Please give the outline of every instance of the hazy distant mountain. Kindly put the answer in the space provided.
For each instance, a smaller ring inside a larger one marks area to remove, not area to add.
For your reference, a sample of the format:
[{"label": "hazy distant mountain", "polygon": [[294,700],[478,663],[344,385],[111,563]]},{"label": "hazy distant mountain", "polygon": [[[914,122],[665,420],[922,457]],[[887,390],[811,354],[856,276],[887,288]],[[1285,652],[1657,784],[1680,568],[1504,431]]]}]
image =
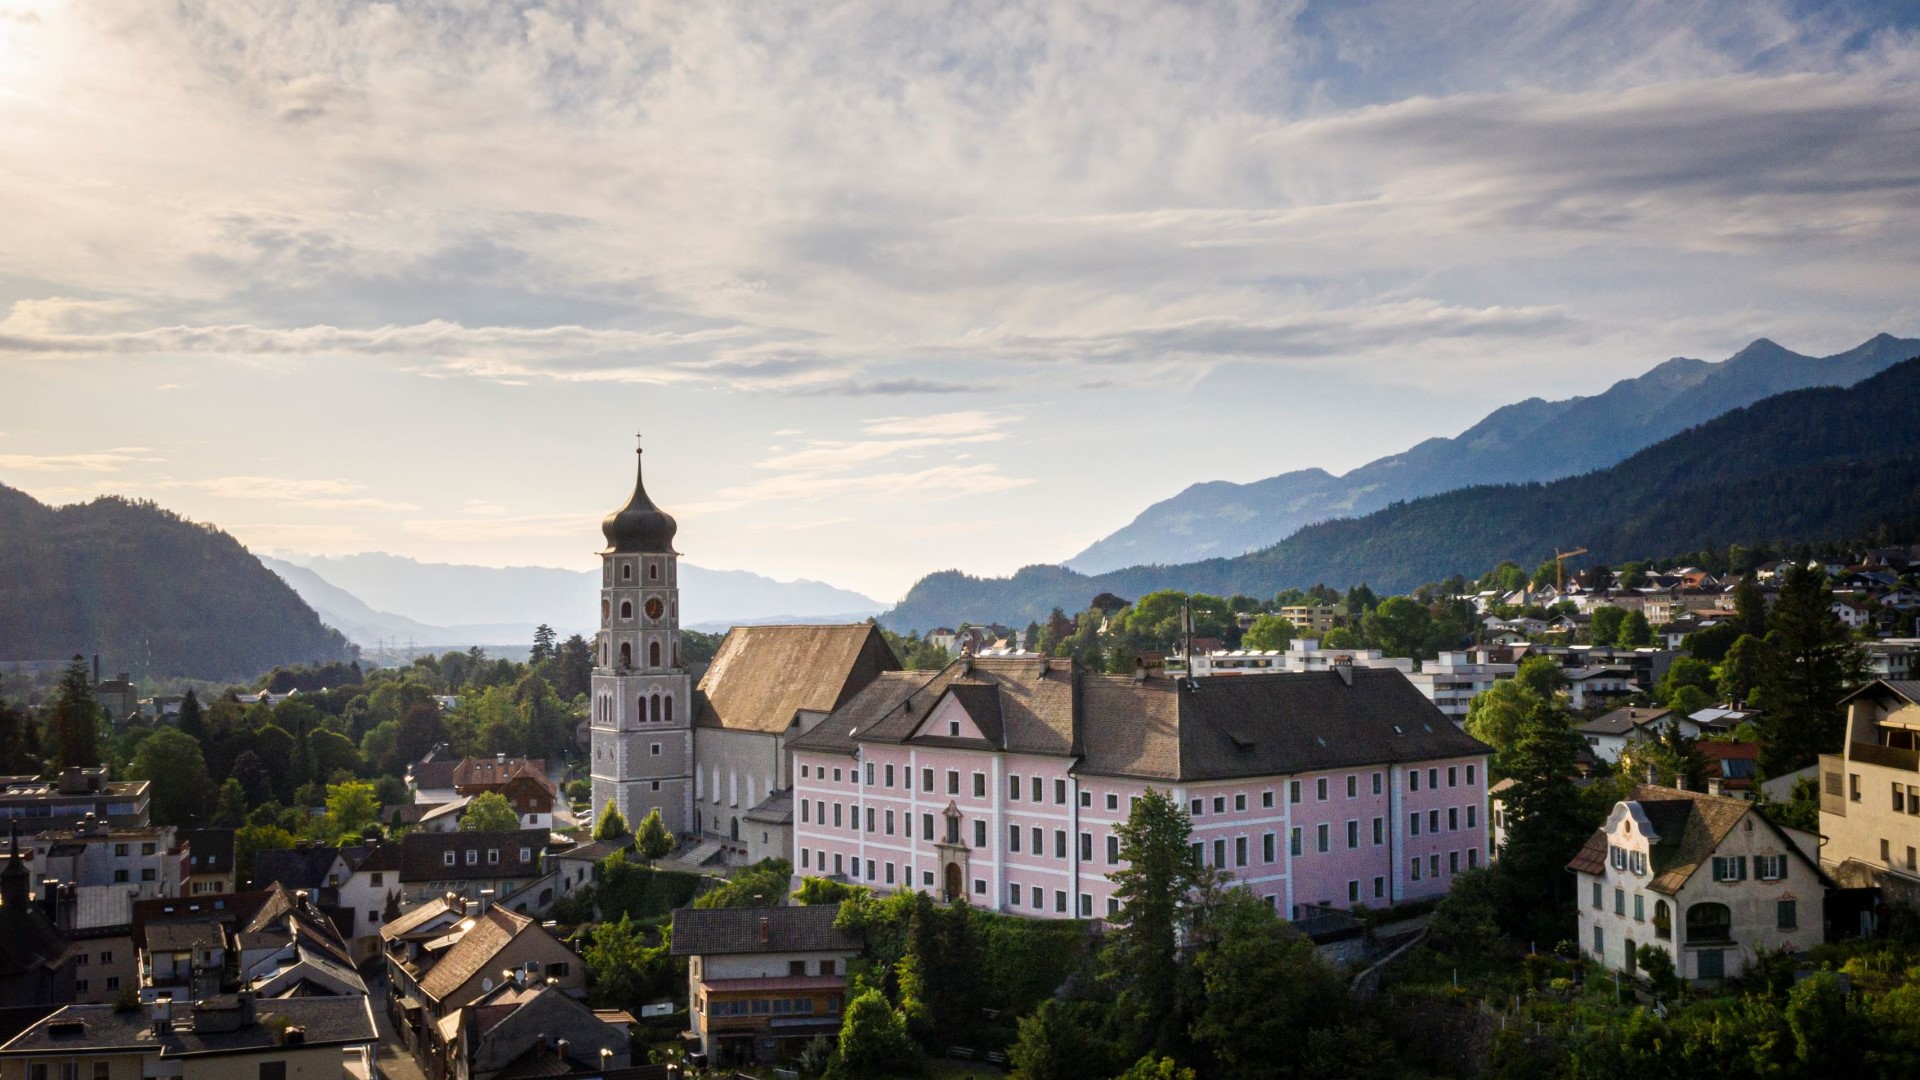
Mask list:
[{"label": "hazy distant mountain", "polygon": [[229,535],[152,505],[111,496],[53,509],[18,491],[0,484],[0,658],[61,660],[76,654],[100,653],[107,671],[162,678],[181,677],[219,681],[245,681],[279,664],[350,659],[347,640],[326,626],[306,603]]},{"label": "hazy distant mountain", "polygon": [[1361,515],[1396,502],[1476,484],[1551,480],[1602,468],[1689,427],[1774,394],[1807,387],[1851,385],[1919,352],[1920,341],[1880,335],[1853,349],[1823,359],[1801,355],[1762,338],[1719,364],[1677,357],[1594,396],[1549,402],[1535,397],[1497,410],[1457,437],[1431,439],[1337,477],[1319,469],[1298,470],[1247,484],[1219,481],[1196,484],[1142,512],[1132,523],[1087,548],[1064,565],[1078,572],[1096,574],[1127,566],[1183,563],[1253,551],[1275,543],[1314,522]]},{"label": "hazy distant mountain", "polygon": [[[323,558],[285,553],[277,559],[262,558],[357,642],[369,643],[361,634],[439,644],[509,644],[530,640],[534,627],[543,622],[562,634],[591,633],[599,604],[600,572],[547,567],[495,568],[425,562],[380,552]],[[745,571],[717,571],[680,563],[682,624],[689,627],[775,621],[855,620],[878,613],[884,605],[859,593],[808,580],[782,582]]]},{"label": "hazy distant mountain", "polygon": [[1076,612],[1102,591],[1132,599],[1156,588],[1260,596],[1323,582],[1339,589],[1365,582],[1384,595],[1460,573],[1474,577],[1509,557],[1531,568],[1556,546],[1589,548],[1591,561],[1610,563],[1739,542],[1751,546],[1867,538],[1880,531],[1897,538],[1920,533],[1920,425],[1913,422],[1914,401],[1920,400],[1920,357],[1850,387],[1795,390],[1731,412],[1662,441],[1607,469],[1546,483],[1473,486],[1393,505],[1364,516],[1316,523],[1259,552],[1175,566],[1140,566],[1089,577],[1057,566],[1028,567],[1010,578],[982,579],[947,571],[923,578],[882,622],[899,632],[961,622],[1044,620],[1053,606]]}]

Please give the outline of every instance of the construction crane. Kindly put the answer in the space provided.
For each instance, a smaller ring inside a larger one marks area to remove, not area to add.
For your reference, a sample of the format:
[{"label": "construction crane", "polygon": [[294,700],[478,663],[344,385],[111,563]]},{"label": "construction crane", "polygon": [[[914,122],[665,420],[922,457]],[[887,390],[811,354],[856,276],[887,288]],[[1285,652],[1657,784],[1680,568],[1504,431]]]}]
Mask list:
[{"label": "construction crane", "polygon": [[1566,552],[1560,552],[1556,546],[1554,558],[1556,565],[1556,589],[1558,593],[1564,594],[1564,564],[1567,559],[1588,553],[1588,549],[1582,547]]}]

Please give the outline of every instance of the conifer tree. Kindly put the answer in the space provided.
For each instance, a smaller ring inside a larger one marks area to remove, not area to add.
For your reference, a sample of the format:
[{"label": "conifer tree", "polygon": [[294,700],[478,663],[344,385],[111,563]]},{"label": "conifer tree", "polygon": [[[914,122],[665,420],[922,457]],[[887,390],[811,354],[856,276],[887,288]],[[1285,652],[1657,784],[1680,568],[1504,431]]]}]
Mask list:
[{"label": "conifer tree", "polygon": [[628,826],[623,816],[611,799],[607,803],[592,836],[597,842],[617,839],[628,835]]},{"label": "conifer tree", "polygon": [[1832,594],[1823,571],[1800,564],[1789,570],[1769,620],[1769,660],[1760,682],[1767,708],[1757,721],[1762,738],[1761,770],[1776,777],[1814,763],[1819,754],[1837,752],[1843,735],[1843,717],[1837,702],[1849,689],[1865,679],[1865,666],[1846,628],[1832,610]]},{"label": "conifer tree", "polygon": [[101,710],[94,696],[86,662],[82,656],[75,654],[63,675],[51,708],[48,725],[52,737],[55,760],[59,767],[93,767],[102,764],[97,742]]}]

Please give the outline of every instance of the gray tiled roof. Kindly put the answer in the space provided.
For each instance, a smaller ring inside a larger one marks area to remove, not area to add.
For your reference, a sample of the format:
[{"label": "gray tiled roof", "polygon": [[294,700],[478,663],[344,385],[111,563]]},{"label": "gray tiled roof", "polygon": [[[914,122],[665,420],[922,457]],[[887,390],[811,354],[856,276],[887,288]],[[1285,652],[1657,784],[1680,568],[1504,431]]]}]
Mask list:
[{"label": "gray tiled roof", "polygon": [[[702,955],[824,951],[858,951],[862,946],[857,934],[835,928],[838,905],[764,907],[760,908],[681,908],[673,911],[672,950],[673,955]],[[760,940],[764,923],[767,941]]]},{"label": "gray tiled roof", "polygon": [[[302,1029],[305,1047],[349,1045],[374,1042],[378,1039],[368,997],[357,995],[344,997],[300,997],[259,1000],[256,1004],[258,1022],[232,1031],[193,1031],[194,1006],[178,1002],[172,1007],[173,1029],[169,1034],[154,1036],[147,1008],[120,1012],[110,1005],[68,1005],[27,1029],[0,1049],[0,1056],[59,1054],[113,1048],[156,1050],[162,1059],[194,1055],[269,1050],[282,1045],[279,1018]],[[219,1009],[237,1007],[237,1000],[230,994],[201,1003]],[[66,1023],[79,1022],[79,1032],[65,1033]],[[63,1033],[56,1035],[50,1029],[57,1023]]]}]

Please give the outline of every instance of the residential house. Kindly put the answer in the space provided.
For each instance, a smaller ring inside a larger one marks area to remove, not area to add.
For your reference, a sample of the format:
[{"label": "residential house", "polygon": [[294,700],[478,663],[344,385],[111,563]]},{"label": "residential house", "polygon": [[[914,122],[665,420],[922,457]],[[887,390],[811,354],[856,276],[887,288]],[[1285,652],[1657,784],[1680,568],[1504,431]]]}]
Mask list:
[{"label": "residential house", "polygon": [[340,881],[335,867],[340,855],[340,849],[303,840],[297,842],[293,848],[260,851],[256,855],[251,885],[254,890],[268,889],[276,885],[295,891],[304,890],[312,892],[337,886]]},{"label": "residential house", "polygon": [[862,950],[858,935],[835,927],[836,908],[830,905],[753,908],[677,909],[673,915],[672,955],[688,958],[689,1028],[712,1064],[740,1064],[786,1058],[807,1041],[819,1036],[833,1037],[840,1027],[847,966]]},{"label": "residential house", "polygon": [[1758,776],[1758,762],[1761,748],[1758,743],[1709,739],[1696,742],[1696,749],[1706,763],[1705,777],[1708,792],[1744,799],[1752,799]]},{"label": "residential house", "polygon": [[174,920],[147,925],[141,938],[140,963],[140,992],[143,1001],[152,1002],[164,995],[183,1000],[197,1000],[219,994],[227,982],[227,972],[232,955],[226,928],[219,919],[210,918]]},{"label": "residential house", "polygon": [[1289,621],[1302,633],[1321,635],[1344,623],[1345,616],[1342,610],[1332,605],[1289,605],[1278,608],[1278,614]]},{"label": "residential house", "polygon": [[73,1001],[76,993],[77,957],[81,954],[32,899],[29,886],[30,874],[23,861],[17,830],[10,836],[8,857],[0,872],[0,1007],[48,1005]]},{"label": "residential house", "polygon": [[333,884],[321,890],[323,906],[335,926],[347,941],[350,953],[356,963],[362,963],[376,955],[380,949],[379,926],[400,912],[404,891],[400,876],[404,863],[404,846],[396,842],[382,842],[370,846],[341,849],[326,876]]},{"label": "residential house", "polygon": [[116,885],[141,898],[179,895],[189,867],[188,855],[176,842],[176,830],[170,826],[118,826],[89,814],[71,828],[45,828],[32,838],[34,873],[43,878],[49,877],[83,886]]},{"label": "residential house", "polygon": [[123,886],[82,887],[50,880],[42,881],[42,911],[49,911],[56,926],[71,945],[74,963],[74,1002],[110,1003],[126,990],[139,986],[138,952],[132,929],[133,895]]},{"label": "residential house", "polygon": [[1880,679],[1856,691],[1841,702],[1846,709],[1846,736],[1839,753],[1820,755],[1819,766],[1822,778],[1820,820],[1822,864],[1843,887],[1879,887],[1888,899],[1920,903],[1920,682]]},{"label": "residential house", "polygon": [[305,997],[259,1000],[247,993],[186,1001],[168,1000],[125,1012],[111,1005],[69,1005],[34,1023],[0,1047],[0,1080],[47,1080],[57,1065],[62,1080],[137,1080],[144,1077],[176,1077],[191,1080],[337,1080],[343,1075],[374,1076],[378,1035],[366,997]]},{"label": "residential house", "polygon": [[1867,604],[1858,599],[1842,597],[1834,600],[1831,605],[1831,610],[1841,623],[1851,630],[1857,631],[1869,625],[1872,620],[1872,611]]},{"label": "residential house", "polygon": [[[452,780],[456,796],[468,800],[481,794],[494,793],[502,795],[520,816],[523,828],[553,828],[573,825],[572,813],[559,798],[556,787],[548,777],[545,760],[516,758],[500,753],[493,758],[465,758],[454,767]],[[563,820],[555,820],[556,808]]]},{"label": "residential house", "polygon": [[1568,867],[1577,875],[1579,942],[1598,965],[1632,975],[1639,969],[1637,947],[1649,945],[1668,953],[1680,978],[1711,981],[1738,975],[1762,950],[1802,952],[1823,940],[1823,904],[1829,882],[1808,852],[1816,848],[1815,837],[1779,827],[1745,800],[1642,784],[1616,807]]},{"label": "residential house", "polygon": [[579,1000],[522,967],[492,989],[451,1014],[442,1023],[454,1036],[445,1042],[448,1058],[436,1074],[455,1080],[519,1080],[524,1077],[596,1076],[608,1069],[624,1069],[631,1064],[631,1041],[624,1025],[609,1022]]},{"label": "residential house", "polygon": [[1884,639],[1879,641],[1864,643],[1861,647],[1865,654],[1868,672],[1876,678],[1892,681],[1903,681],[1909,678],[1915,670],[1914,659],[1916,647],[1920,647],[1920,639]]},{"label": "residential house", "polygon": [[382,926],[389,991],[387,1006],[399,1033],[431,1080],[445,1080],[458,1033],[454,1014],[516,976],[502,974],[522,970],[574,996],[585,995],[586,973],[582,960],[533,919],[498,906],[469,905],[456,897],[443,897]]},{"label": "residential house", "polygon": [[1419,671],[1406,674],[1409,681],[1445,715],[1458,724],[1463,724],[1472,698],[1491,688],[1497,680],[1513,677],[1517,669],[1517,664],[1476,661],[1471,651],[1443,651],[1433,660],[1423,662]]},{"label": "residential house", "polygon": [[236,977],[240,987],[266,999],[289,996],[366,995],[366,987],[356,970],[344,938],[308,892],[295,893],[277,885],[259,911],[234,936],[238,964]]},{"label": "residential house", "polygon": [[1577,725],[1576,729],[1587,743],[1595,758],[1610,763],[1617,762],[1629,743],[1637,740],[1654,738],[1677,723],[1682,723],[1682,734],[1697,735],[1697,727],[1686,723],[1684,717],[1675,717],[1671,710],[1663,707],[1623,706]]},{"label": "residential house", "polygon": [[525,913],[544,913],[558,894],[552,871],[544,865],[543,856],[551,840],[549,830],[543,828],[506,831],[412,832],[402,838],[399,877],[402,891],[401,906],[456,892],[475,902],[489,894],[503,905]]},{"label": "residential house", "polygon": [[1630,669],[1616,666],[1595,666],[1570,669],[1564,672],[1570,704],[1576,710],[1602,705],[1637,692]]},{"label": "residential house", "polygon": [[1195,851],[1208,865],[1228,872],[1286,915],[1303,906],[1380,906],[1444,893],[1454,875],[1479,864],[1485,845],[1486,747],[1459,730],[1398,671],[1337,664],[1329,671],[1180,679],[1081,674],[1071,663],[1039,657],[962,658],[939,671],[885,673],[829,719],[792,742],[797,773],[794,871],[890,889],[921,889],[997,911],[1051,918],[1113,915],[1119,906],[1109,874],[1120,867],[1118,829],[1148,787],[1171,793],[1191,813]]},{"label": "residential house", "polygon": [[236,889],[234,853],[234,829],[205,828],[179,831],[178,840],[187,853],[186,877],[182,891],[190,896],[231,893]]}]

